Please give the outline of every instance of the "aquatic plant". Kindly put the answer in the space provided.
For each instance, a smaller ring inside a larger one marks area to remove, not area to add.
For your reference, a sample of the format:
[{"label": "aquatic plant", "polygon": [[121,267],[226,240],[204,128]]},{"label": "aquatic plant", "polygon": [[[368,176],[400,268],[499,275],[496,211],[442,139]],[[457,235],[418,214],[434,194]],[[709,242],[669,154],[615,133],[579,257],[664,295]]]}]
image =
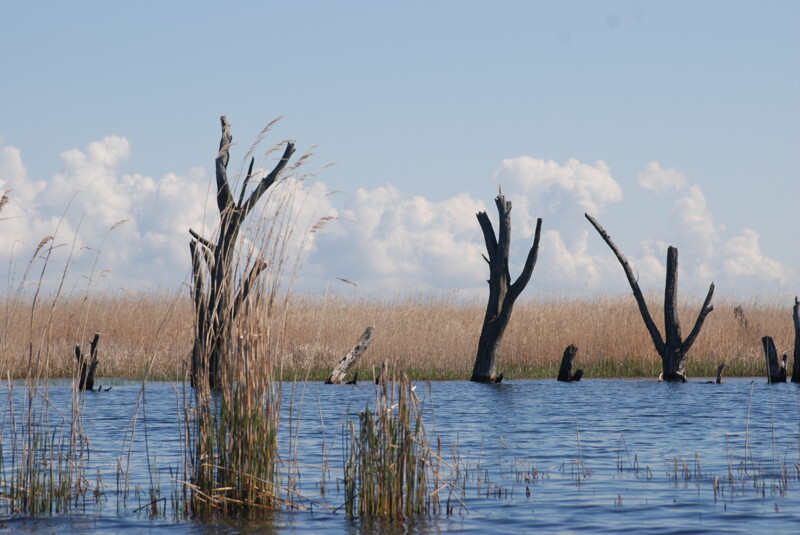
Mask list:
[{"label": "aquatic plant", "polygon": [[440,512],[439,493],[445,486],[439,476],[442,463],[440,447],[433,451],[423,424],[422,405],[407,377],[403,376],[398,380],[382,380],[377,392],[374,409],[366,408],[359,415],[357,432],[353,421],[349,421],[349,440],[344,470],[345,492],[345,510],[347,518],[394,520]]}]

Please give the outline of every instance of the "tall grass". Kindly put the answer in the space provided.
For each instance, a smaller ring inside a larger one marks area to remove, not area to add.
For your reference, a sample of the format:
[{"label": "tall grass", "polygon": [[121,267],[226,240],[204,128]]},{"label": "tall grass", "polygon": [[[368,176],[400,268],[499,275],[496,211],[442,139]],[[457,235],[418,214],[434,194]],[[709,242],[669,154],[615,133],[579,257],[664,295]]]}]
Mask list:
[{"label": "tall grass", "polygon": [[381,381],[373,410],[368,407],[360,413],[358,429],[349,421],[349,441],[344,471],[345,493],[345,511],[348,519],[383,520],[397,520],[439,512],[441,452],[432,451],[423,423],[422,406],[408,378],[404,376],[398,381]]},{"label": "tall grass", "polygon": [[[325,379],[338,359],[347,352],[366,326],[375,323],[377,336],[360,362],[360,377],[367,377],[386,360],[393,362],[413,379],[465,379],[471,371],[485,303],[448,294],[377,297],[289,294],[283,342],[272,350],[280,363],[281,378]],[[70,377],[74,366],[73,345],[86,342],[94,331],[84,331],[80,319],[85,307],[93,311],[91,328],[102,334],[102,351],[97,377],[141,378],[148,374],[151,379],[182,379],[186,356],[191,350],[192,306],[187,296],[176,297],[165,292],[109,293],[89,296],[88,300],[66,297],[53,308],[48,297],[40,298],[33,316],[34,329],[40,331],[49,323],[50,356],[47,373],[53,377]],[[500,365],[507,378],[555,378],[564,348],[574,342],[580,349],[575,365],[584,369],[587,377],[658,377],[661,365],[633,300],[628,296],[599,296],[571,299],[552,297],[530,299],[518,303],[504,338]],[[760,337],[772,335],[780,353],[791,352],[794,337],[790,299],[723,297],[718,300],[688,358],[687,370],[690,377],[714,377],[718,363],[725,362],[725,376],[764,376],[764,360]],[[6,315],[7,334],[0,343],[0,366],[16,378],[26,377],[31,302],[24,300]],[[698,300],[679,307],[683,318],[692,318],[701,304]],[[660,314],[658,294],[648,295],[654,317]],[[9,309],[10,298],[0,298],[0,310]],[[734,311],[740,306],[745,322]]]}]

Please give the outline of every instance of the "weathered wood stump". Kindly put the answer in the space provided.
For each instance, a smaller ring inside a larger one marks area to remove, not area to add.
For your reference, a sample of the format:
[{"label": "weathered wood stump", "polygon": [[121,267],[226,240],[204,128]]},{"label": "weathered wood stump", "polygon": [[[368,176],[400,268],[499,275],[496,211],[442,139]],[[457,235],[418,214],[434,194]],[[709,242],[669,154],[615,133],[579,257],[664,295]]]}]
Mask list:
[{"label": "weathered wood stump", "polygon": [[773,339],[769,336],[762,337],[762,344],[764,349],[767,366],[767,371],[769,383],[787,382],[787,376],[786,367],[788,359],[788,355],[784,354],[782,359],[779,362],[777,351]]},{"label": "weathered wood stump", "polygon": [[579,348],[573,344],[570,344],[564,351],[557,380],[563,382],[579,382],[583,374],[583,369],[578,369],[573,375],[572,372],[573,364],[579,350]]},{"label": "weathered wood stump", "polygon": [[793,354],[793,365],[791,382],[800,383],[800,302],[796,296],[795,299],[795,303],[793,309],[793,317],[795,336]]},{"label": "weathered wood stump", "polygon": [[721,363],[718,368],[716,376],[716,384],[722,384],[722,372],[725,365],[724,363]]},{"label": "weathered wood stump", "polygon": [[[374,332],[374,326],[369,326],[362,335],[351,351],[340,360],[334,368],[330,376],[325,380],[325,384],[341,384],[344,380],[347,373],[356,363],[368,348],[372,340]],[[355,384],[353,381],[349,384]]]},{"label": "weathered wood stump", "polygon": [[79,368],[79,390],[93,390],[94,386],[94,381],[95,371],[98,364],[97,353],[97,348],[99,341],[100,333],[95,333],[90,345],[90,352],[88,363],[82,351],[80,346],[75,346],[75,354]]}]

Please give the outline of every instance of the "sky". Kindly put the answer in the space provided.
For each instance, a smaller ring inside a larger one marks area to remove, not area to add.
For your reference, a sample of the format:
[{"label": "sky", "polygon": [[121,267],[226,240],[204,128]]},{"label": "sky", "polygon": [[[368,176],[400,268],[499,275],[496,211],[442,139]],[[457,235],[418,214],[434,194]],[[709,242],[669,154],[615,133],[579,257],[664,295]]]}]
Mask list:
[{"label": "sky", "polygon": [[800,250],[797,246],[800,148],[800,7],[799,1],[648,1],[230,2],[50,2],[5,0],[0,5],[0,190],[11,190],[0,216],[0,286],[6,294],[37,279],[41,258],[25,273],[41,239],[53,235],[56,246],[45,278],[57,280],[66,265],[70,287],[117,291],[180,289],[190,273],[188,228],[213,232],[216,206],[208,202],[220,133],[219,116],[227,115],[234,135],[230,171],[234,176],[263,127],[280,116],[257,148],[258,169],[270,170],[276,156],[266,150],[290,138],[300,153],[314,151],[303,171],[313,177],[288,177],[280,187],[294,191],[298,229],[309,228],[320,217],[330,217],[324,228],[297,243],[305,262],[295,281],[298,290],[394,294],[438,292],[484,295],[488,273],[476,213],[485,209],[496,222],[494,199],[500,186],[512,205],[512,278],[518,273],[533,239],[536,218],[543,218],[542,244],[528,295],[604,295],[629,292],[622,268],[583,215],[587,211],[599,220],[628,257],[644,290],[662,289],[667,245],[680,249],[681,292],[703,295],[713,280],[720,295],[790,297],[800,293]]}]

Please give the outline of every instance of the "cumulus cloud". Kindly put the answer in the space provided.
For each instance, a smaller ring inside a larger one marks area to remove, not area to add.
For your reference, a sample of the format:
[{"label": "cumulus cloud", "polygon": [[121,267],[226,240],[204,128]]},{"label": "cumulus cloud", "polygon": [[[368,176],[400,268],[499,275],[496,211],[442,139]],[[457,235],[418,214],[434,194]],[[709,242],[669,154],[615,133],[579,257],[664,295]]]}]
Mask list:
[{"label": "cumulus cloud", "polygon": [[645,169],[637,175],[637,183],[644,188],[656,192],[660,192],[669,189],[674,189],[679,190],[685,188],[687,184],[685,176],[680,172],[674,169],[662,169],[658,162],[652,161],[647,164]]},{"label": "cumulus cloud", "polygon": [[[12,189],[10,202],[0,215],[3,234],[12,238],[0,239],[0,261],[11,266],[10,279],[16,278],[42,237],[56,234],[54,243],[61,244],[61,261],[71,258],[70,272],[78,279],[108,268],[107,285],[114,288],[177,288],[189,274],[188,227],[212,237],[217,218],[211,176],[200,166],[184,174],[168,173],[159,178],[119,171],[131,154],[131,144],[123,137],[112,135],[61,155],[61,171],[46,180],[30,178],[19,149],[0,146],[0,191]],[[360,290],[390,292],[452,290],[483,295],[487,274],[483,238],[474,214],[484,210],[496,222],[492,188],[487,185],[486,203],[463,192],[438,202],[405,193],[390,184],[333,196],[324,184],[289,176],[269,193],[245,234],[245,247],[264,250],[258,232],[276,223],[294,228],[288,246],[309,259],[298,280],[300,290],[322,290],[339,277],[356,282]],[[492,179],[513,203],[511,272],[515,278],[530,247],[537,217],[544,218],[544,231],[532,288],[564,293],[626,290],[626,283],[616,259],[582,216],[585,211],[597,215],[611,209],[624,210],[623,193],[606,162],[587,164],[572,159],[562,164],[524,156],[503,161]],[[732,291],[767,284],[794,284],[798,277],[791,269],[762,251],[756,231],[748,228],[727,237],[724,226],[715,222],[709,203],[698,184],[689,185],[681,173],[652,161],[638,177],[644,191],[674,195],[671,209],[662,194],[655,198],[647,219],[631,229],[609,229],[616,238],[624,232],[639,238],[638,246],[624,249],[644,288],[661,288],[667,244],[677,245],[681,252],[682,288],[703,293],[711,279]],[[321,216],[335,217],[324,228],[314,226]],[[661,235],[651,221],[663,221],[667,232]]]}]

